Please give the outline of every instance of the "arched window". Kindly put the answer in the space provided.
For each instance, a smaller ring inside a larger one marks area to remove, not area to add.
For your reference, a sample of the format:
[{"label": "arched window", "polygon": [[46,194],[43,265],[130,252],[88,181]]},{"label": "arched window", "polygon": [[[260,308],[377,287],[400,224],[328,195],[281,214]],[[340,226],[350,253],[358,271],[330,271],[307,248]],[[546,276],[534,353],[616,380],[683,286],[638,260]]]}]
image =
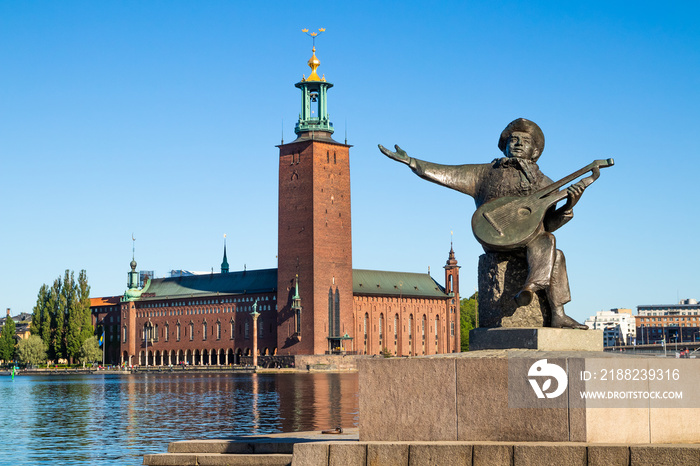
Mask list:
[{"label": "arched window", "polygon": [[380,313],[379,322],[379,326],[378,331],[379,329],[379,335],[380,343],[383,338],[384,317],[383,313]]},{"label": "arched window", "polygon": [[127,328],[126,324],[123,328],[123,342],[126,343],[127,341]]},{"label": "arched window", "polygon": [[218,322],[217,320],[216,329],[216,339],[219,340],[221,339],[221,322]]},{"label": "arched window", "polygon": [[176,341],[180,341],[181,337],[181,324],[178,322],[176,325]]},{"label": "arched window", "polygon": [[190,331],[189,338],[191,342],[193,340],[194,328],[193,322],[190,322],[189,325],[189,333]]},{"label": "arched window", "polygon": [[169,325],[167,322],[165,325],[164,333],[164,337],[166,342],[169,341]]},{"label": "arched window", "polygon": [[409,341],[412,337],[413,319],[413,315],[411,314],[410,313],[408,327],[408,331]]},{"label": "arched window", "polygon": [[426,332],[426,318],[425,313],[422,317],[421,327],[422,339],[425,340]]},{"label": "arched window", "polygon": [[205,341],[207,340],[207,323],[208,322],[204,321],[202,326],[203,338],[202,336],[204,342]]},{"label": "arched window", "polygon": [[235,339],[235,321],[236,320],[232,319],[230,321],[230,339],[233,340]]}]

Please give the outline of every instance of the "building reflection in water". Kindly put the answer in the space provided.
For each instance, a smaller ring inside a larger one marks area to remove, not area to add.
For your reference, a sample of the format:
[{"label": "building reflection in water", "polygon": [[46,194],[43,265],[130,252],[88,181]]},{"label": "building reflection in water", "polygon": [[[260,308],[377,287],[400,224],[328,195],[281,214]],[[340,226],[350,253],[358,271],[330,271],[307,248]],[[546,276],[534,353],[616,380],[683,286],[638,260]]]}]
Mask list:
[{"label": "building reflection in water", "polygon": [[358,424],[358,377],[356,373],[217,374],[163,372],[143,375],[107,375],[79,376],[75,375],[23,376],[0,381],[0,395],[7,410],[0,428],[0,435],[12,442],[0,442],[0,458],[12,458],[13,465],[56,464],[89,465],[140,464],[142,454],[164,452],[169,443],[176,440],[225,438],[239,435],[321,430],[338,427],[349,428]]}]

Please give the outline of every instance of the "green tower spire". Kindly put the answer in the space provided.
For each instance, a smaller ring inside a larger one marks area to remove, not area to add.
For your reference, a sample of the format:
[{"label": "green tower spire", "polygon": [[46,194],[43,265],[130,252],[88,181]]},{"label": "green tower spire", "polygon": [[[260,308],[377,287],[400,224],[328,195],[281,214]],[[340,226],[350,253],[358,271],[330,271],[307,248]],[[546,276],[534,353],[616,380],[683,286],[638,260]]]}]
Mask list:
[{"label": "green tower spire", "polygon": [[139,290],[139,274],[136,270],[137,264],[135,260],[135,239],[132,233],[132,260],[130,264],[131,271],[128,274],[127,289],[121,301],[133,301],[139,298],[143,292],[147,289],[150,284],[150,279],[145,285],[143,289]]},{"label": "green tower spire", "polygon": [[226,234],[224,234],[224,248],[223,261],[221,265],[221,272],[222,274],[227,273],[229,273],[229,265],[227,260],[226,245]]},{"label": "green tower spire", "polygon": [[304,77],[294,86],[301,90],[302,95],[301,110],[298,121],[295,127],[295,133],[299,135],[306,132],[321,131],[330,133],[334,132],[333,125],[329,120],[329,116],[327,106],[327,90],[334,85],[325,81],[325,76],[319,77],[316,71],[320,63],[315,54],[315,37],[320,33],[324,32],[326,29],[319,29],[319,33],[309,33],[307,28],[302,31],[313,38],[314,42],[312,50],[312,57],[309,59],[308,64],[312,71],[308,78]]}]

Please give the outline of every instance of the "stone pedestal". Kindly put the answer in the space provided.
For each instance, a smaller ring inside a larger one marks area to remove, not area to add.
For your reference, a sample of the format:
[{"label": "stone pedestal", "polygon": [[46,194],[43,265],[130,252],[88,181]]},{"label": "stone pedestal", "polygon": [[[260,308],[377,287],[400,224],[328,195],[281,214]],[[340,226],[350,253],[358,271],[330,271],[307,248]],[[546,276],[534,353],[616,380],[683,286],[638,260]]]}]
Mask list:
[{"label": "stone pedestal", "polygon": [[540,291],[535,294],[530,304],[526,306],[518,307],[513,297],[522,289],[528,274],[528,268],[525,251],[509,253],[485,253],[479,257],[478,272],[478,313],[479,327],[542,327],[549,324],[551,316],[545,293]]},{"label": "stone pedestal", "polygon": [[581,330],[541,327],[537,328],[479,328],[469,331],[469,346],[471,351],[495,349],[527,349],[545,351],[603,351],[603,330]]},{"label": "stone pedestal", "polygon": [[[594,352],[486,351],[412,358],[367,358],[359,361],[359,429],[361,441],[484,441],[617,443],[626,444],[671,443],[700,443],[700,390],[700,359],[672,359]],[[542,365],[558,365],[558,378],[549,380],[535,370]],[[644,394],[682,393],[682,398],[664,398]],[[605,393],[605,398],[583,397],[583,393]],[[531,380],[535,380],[544,396],[539,398]],[[560,379],[566,388],[559,393]],[[655,379],[650,381],[651,370]]]}]

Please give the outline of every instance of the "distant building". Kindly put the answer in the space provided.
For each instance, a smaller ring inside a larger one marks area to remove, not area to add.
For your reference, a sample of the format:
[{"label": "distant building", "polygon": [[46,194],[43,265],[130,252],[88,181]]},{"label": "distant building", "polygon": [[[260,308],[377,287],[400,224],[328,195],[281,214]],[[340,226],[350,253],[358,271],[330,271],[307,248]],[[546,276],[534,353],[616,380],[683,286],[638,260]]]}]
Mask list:
[{"label": "distant building", "polygon": [[142,287],[144,286],[146,282],[150,279],[155,278],[155,272],[151,270],[147,271],[142,270],[140,271],[139,272],[139,286]]},{"label": "distant building", "polygon": [[678,304],[656,305],[643,305],[637,306],[637,324],[636,331],[638,344],[654,344],[663,341],[667,343],[700,342],[700,305],[696,299],[683,299]]},{"label": "distant building", "polygon": [[4,326],[8,319],[12,319],[15,323],[15,337],[17,341],[24,339],[28,339],[31,335],[31,325],[32,315],[27,313],[21,313],[15,316],[11,316],[11,312],[10,308],[7,308],[6,313],[6,317],[0,319],[0,329]]},{"label": "distant building", "polygon": [[93,326],[98,339],[102,337],[102,342],[105,359],[105,364],[119,364],[120,348],[120,335],[121,321],[120,304],[121,296],[113,296],[115,297],[93,298],[90,299],[91,314]]},{"label": "distant building", "polygon": [[595,316],[590,317],[585,321],[585,325],[592,329],[604,331],[604,346],[630,345],[634,343],[636,335],[635,327],[635,318],[632,314],[632,309],[617,308],[606,311],[598,311]]}]

